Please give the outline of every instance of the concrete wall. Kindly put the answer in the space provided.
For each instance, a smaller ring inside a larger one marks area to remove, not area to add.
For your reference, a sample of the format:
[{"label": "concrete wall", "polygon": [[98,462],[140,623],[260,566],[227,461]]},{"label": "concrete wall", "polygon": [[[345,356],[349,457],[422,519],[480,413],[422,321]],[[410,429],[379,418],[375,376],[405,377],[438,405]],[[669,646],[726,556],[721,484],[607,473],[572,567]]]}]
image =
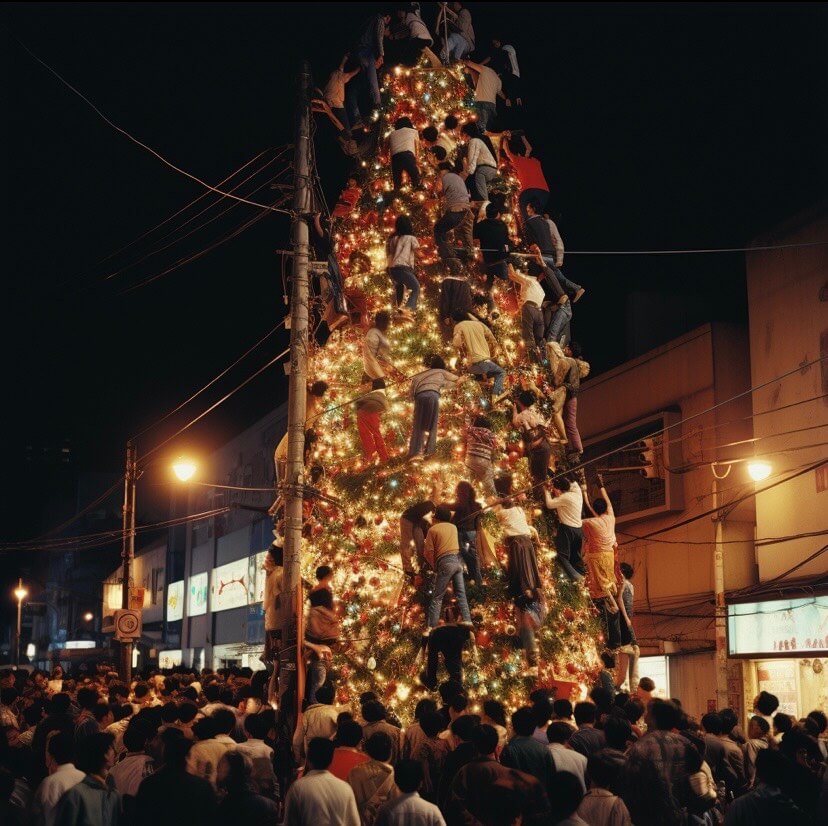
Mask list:
[{"label": "concrete wall", "polygon": [[[807,362],[828,356],[828,245],[753,252],[746,255],[750,322],[752,385],[767,385],[753,395],[754,425],[757,455],[767,455],[775,470],[769,482],[828,457],[828,397],[801,404],[796,403],[828,394],[828,360],[803,368],[784,378],[777,378]],[[828,479],[824,465],[821,472],[810,472],[757,497],[757,529],[759,538],[791,535],[828,529]],[[825,544],[824,536],[799,539],[758,548],[759,578],[763,582],[789,572]],[[828,239],[828,206],[797,218],[754,242],[758,246],[772,244],[805,244]],[[805,578],[825,573],[828,563],[824,554],[790,572],[789,578]]]},{"label": "concrete wall", "polygon": [[[713,555],[714,525],[708,515],[683,527],[648,538],[640,538],[711,509],[713,483],[710,462],[740,457],[743,447],[722,445],[751,438],[750,395],[711,409],[749,388],[747,331],[735,325],[706,325],[582,385],[579,401],[579,426],[584,440],[598,440],[604,434],[666,409],[677,409],[684,423],[669,432],[677,476],[683,488],[684,511],[659,515],[618,528],[619,558],[634,566],[636,627],[643,654],[705,649],[713,647]],[[723,537],[726,541],[725,575],[727,589],[742,588],[755,582],[753,551],[754,522],[752,501],[730,511],[723,525]],[[747,490],[743,467],[734,465],[727,480],[721,483],[723,501],[729,501]],[[590,483],[595,474],[588,468]]]}]

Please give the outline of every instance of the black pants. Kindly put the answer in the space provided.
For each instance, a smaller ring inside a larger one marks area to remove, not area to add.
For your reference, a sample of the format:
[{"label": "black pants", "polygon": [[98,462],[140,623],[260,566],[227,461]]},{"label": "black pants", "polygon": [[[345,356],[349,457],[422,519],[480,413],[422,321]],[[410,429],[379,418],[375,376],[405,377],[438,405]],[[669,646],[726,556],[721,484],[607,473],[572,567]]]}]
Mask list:
[{"label": "black pants", "polygon": [[391,161],[392,173],[395,190],[400,190],[402,183],[402,173],[407,172],[413,187],[420,187],[420,175],[414,153],[410,151],[404,151],[391,155]]},{"label": "black pants", "polygon": [[600,613],[602,624],[604,628],[606,644],[607,649],[614,649],[619,647],[622,643],[620,623],[620,611],[616,611],[613,615],[608,609],[606,599],[600,598],[593,601]]}]

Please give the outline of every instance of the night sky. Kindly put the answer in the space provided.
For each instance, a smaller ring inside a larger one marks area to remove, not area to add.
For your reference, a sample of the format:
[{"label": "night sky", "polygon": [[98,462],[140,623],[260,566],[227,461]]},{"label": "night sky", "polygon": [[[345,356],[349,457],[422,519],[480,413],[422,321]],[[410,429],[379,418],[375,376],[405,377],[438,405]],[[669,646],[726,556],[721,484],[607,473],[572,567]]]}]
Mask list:
[{"label": "night sky", "polygon": [[[29,537],[41,490],[37,480],[23,490],[14,477],[26,445],[54,445],[70,438],[76,470],[120,470],[125,441],[202,386],[284,317],[280,258],[273,252],[288,245],[288,221],[272,215],[204,257],[130,293],[122,291],[214,243],[257,214],[254,208],[239,204],[179,244],[106,279],[154,250],[153,235],[104,263],[104,259],[204,191],[116,133],[20,47],[17,37],[100,107],[114,122],[197,176],[216,183],[261,151],[291,142],[294,74],[302,57],[309,58],[319,85],[350,43],[347,35],[378,3],[54,4],[29,3],[2,7],[5,210],[3,346],[5,357],[3,540]],[[828,13],[823,4],[477,4],[470,5],[481,46],[495,33],[516,47],[526,91],[526,128],[552,188],[552,210],[570,250],[660,249],[740,246],[768,227],[817,201],[826,192],[826,52]],[[744,319],[744,269],[741,255],[682,257],[568,257],[567,273],[589,290],[576,312],[575,331],[598,373],[626,359],[637,338],[663,340],[710,319]],[[286,398],[287,383],[280,368],[270,370],[178,444],[201,450],[218,446]],[[286,347],[286,338],[274,337],[201,402],[140,439],[140,454]],[[347,166],[326,123],[318,122],[319,170],[330,200],[339,190]],[[673,298],[649,330],[628,330],[628,306],[638,292]],[[437,4],[426,3],[423,16],[431,23]]]}]

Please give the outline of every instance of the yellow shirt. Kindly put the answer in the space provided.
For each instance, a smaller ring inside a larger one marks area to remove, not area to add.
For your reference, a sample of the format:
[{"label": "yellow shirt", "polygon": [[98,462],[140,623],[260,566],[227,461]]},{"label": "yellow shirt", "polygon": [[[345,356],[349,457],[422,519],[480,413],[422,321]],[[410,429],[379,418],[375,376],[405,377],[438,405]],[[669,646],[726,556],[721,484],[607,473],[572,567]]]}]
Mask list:
[{"label": "yellow shirt", "polygon": [[467,354],[469,364],[474,364],[478,362],[492,359],[491,351],[497,348],[497,342],[489,328],[478,320],[466,320],[455,324],[453,343],[456,348],[463,348]]},{"label": "yellow shirt", "polygon": [[459,541],[457,528],[454,524],[447,522],[438,522],[429,528],[424,543],[424,558],[432,568],[436,568],[437,561],[444,555],[459,553]]}]

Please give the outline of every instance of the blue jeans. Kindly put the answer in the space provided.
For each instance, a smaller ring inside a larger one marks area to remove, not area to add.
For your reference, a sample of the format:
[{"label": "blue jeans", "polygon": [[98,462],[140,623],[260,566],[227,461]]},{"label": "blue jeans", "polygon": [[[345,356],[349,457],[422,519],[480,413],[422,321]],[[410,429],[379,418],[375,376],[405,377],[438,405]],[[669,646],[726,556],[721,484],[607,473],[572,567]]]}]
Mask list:
[{"label": "blue jeans", "polygon": [[380,108],[381,102],[376,64],[377,56],[372,49],[362,49],[357,52],[357,57],[359,61],[362,71],[359,76],[363,84],[363,88],[367,90],[370,102],[373,108]]},{"label": "blue jeans", "polygon": [[472,180],[471,194],[472,200],[481,201],[485,201],[489,200],[488,191],[489,182],[499,174],[495,167],[485,165],[483,166],[477,166],[473,175]]},{"label": "blue jeans", "polygon": [[481,131],[486,131],[490,123],[496,115],[496,104],[484,101],[475,101],[475,107],[477,114],[477,122]]},{"label": "blue jeans", "polygon": [[571,300],[563,305],[559,305],[553,312],[549,323],[545,332],[544,338],[548,341],[560,341],[561,336],[567,326],[571,321],[573,315],[572,311]]},{"label": "blue jeans", "polygon": [[308,663],[307,670],[307,679],[306,698],[308,705],[316,703],[316,692],[324,683],[327,676],[327,670],[324,663],[315,657]]},{"label": "blue jeans", "polygon": [[477,531],[458,531],[461,557],[466,565],[470,579],[474,580],[480,585],[482,578],[476,546]]},{"label": "blue jeans", "polygon": [[411,291],[405,306],[412,311],[416,311],[418,298],[420,290],[420,285],[412,268],[405,266],[397,266],[389,268],[389,274],[395,285],[396,307],[401,304],[404,293],[404,289],[407,288]]},{"label": "blue jeans", "polygon": [[505,370],[491,360],[484,360],[471,365],[469,369],[473,375],[483,375],[490,374],[494,375],[494,382],[493,393],[498,396],[503,392],[505,377]]},{"label": "blue jeans", "polygon": [[422,391],[415,396],[415,400],[412,431],[409,448],[409,458],[419,455],[422,451],[425,432],[429,432],[428,441],[425,447],[425,455],[430,456],[435,452],[436,446],[439,410],[439,391]]},{"label": "blue jeans", "polygon": [[463,574],[463,564],[458,553],[441,555],[437,562],[435,582],[428,610],[428,627],[433,628],[437,626],[440,616],[443,599],[449,584],[451,582],[463,622],[470,622],[471,618],[466,595]]},{"label": "blue jeans", "polygon": [[466,39],[459,33],[452,33],[449,36],[446,44],[441,52],[441,57],[445,60],[458,61],[470,53],[470,45]]},{"label": "blue jeans", "polygon": [[551,255],[543,254],[543,258],[546,264],[552,269],[560,284],[562,289],[567,293],[574,293],[583,288],[579,285],[569,280],[555,264],[555,256]]}]

